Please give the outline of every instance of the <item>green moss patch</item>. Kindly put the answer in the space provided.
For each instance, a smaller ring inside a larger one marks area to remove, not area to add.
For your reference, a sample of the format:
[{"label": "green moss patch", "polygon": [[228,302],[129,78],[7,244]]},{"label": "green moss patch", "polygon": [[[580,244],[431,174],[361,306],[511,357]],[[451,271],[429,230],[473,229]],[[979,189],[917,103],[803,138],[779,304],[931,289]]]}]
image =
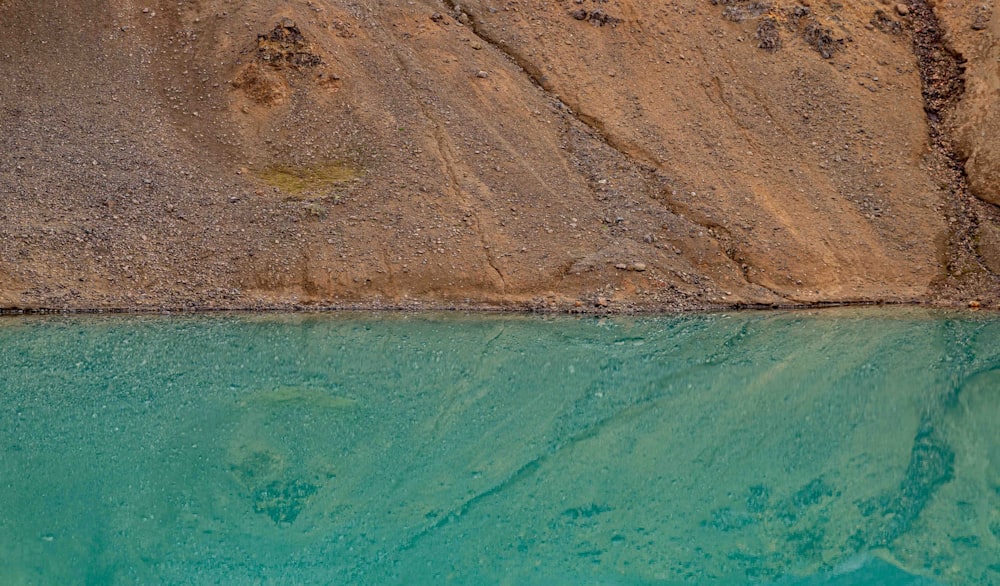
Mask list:
[{"label": "green moss patch", "polygon": [[363,172],[356,166],[345,162],[339,161],[310,166],[274,165],[257,172],[257,176],[269,185],[276,188],[284,194],[303,199],[309,199],[328,195],[330,191],[360,177]]}]

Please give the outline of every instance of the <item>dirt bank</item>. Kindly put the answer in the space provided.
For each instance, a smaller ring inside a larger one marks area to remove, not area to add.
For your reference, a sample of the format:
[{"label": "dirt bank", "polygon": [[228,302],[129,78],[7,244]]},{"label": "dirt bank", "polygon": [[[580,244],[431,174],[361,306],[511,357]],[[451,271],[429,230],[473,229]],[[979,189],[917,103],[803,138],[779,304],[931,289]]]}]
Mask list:
[{"label": "dirt bank", "polygon": [[907,4],[712,0],[649,3],[630,0],[342,2],[84,0],[70,5],[0,1],[0,77],[0,307],[71,309],[243,308],[320,306],[467,307],[599,310],[864,302],[999,303],[1000,221],[994,199],[997,133],[974,132],[993,127],[997,21],[989,4],[971,12],[914,1]]}]

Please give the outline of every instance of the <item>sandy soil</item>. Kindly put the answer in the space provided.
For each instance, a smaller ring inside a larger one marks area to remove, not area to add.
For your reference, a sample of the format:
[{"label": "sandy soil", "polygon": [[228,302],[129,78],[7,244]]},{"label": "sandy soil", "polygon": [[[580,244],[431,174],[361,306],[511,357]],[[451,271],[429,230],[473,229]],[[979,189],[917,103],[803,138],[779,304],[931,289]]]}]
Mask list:
[{"label": "sandy soil", "polygon": [[151,309],[302,307],[462,307],[600,311],[859,302],[925,302],[995,307],[1000,301],[1000,116],[996,107],[1000,22],[989,2],[816,2],[701,0],[652,3],[635,0],[377,1],[82,0],[74,3],[0,1],[0,77],[0,309]]}]

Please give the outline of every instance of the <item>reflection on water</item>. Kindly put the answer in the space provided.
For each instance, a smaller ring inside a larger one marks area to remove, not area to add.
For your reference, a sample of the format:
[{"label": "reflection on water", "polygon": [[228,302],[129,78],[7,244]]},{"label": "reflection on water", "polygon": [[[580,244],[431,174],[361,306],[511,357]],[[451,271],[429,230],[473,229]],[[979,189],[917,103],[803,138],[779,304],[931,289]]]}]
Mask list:
[{"label": "reflection on water", "polygon": [[809,313],[748,313],[612,319],[415,315],[20,318],[0,321],[0,583],[35,583],[680,584],[996,584],[1000,577],[1000,318],[916,311],[837,310]]}]

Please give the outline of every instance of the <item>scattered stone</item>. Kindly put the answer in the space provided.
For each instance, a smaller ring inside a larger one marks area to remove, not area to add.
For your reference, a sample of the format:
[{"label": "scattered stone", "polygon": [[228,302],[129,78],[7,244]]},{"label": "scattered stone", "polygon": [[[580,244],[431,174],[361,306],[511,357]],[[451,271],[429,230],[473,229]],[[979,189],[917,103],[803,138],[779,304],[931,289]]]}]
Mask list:
[{"label": "scattered stone", "polygon": [[759,23],[755,35],[758,41],[758,47],[766,51],[775,52],[779,50],[781,46],[781,41],[777,21],[772,17],[765,17]]},{"label": "scattered stone", "polygon": [[727,0],[712,0],[712,4],[728,4],[723,11],[723,18],[733,22],[739,23],[751,19],[758,18],[768,12],[772,7],[766,2],[749,1],[731,2]]},{"label": "scattered stone", "polygon": [[444,15],[438,12],[434,12],[430,17],[430,19],[434,22],[440,22],[444,19]]},{"label": "scattered stone", "polygon": [[991,20],[992,16],[990,9],[984,5],[976,7],[971,25],[972,30],[980,31],[987,29]]},{"label": "scattered stone", "polygon": [[888,13],[878,8],[875,12],[870,22],[871,26],[884,33],[897,35],[902,33],[902,25],[897,21],[891,18]]},{"label": "scattered stone", "polygon": [[814,22],[810,22],[801,31],[801,37],[825,59],[831,58],[834,52],[843,45],[843,39],[834,39],[831,29],[822,26]]},{"label": "scattered stone", "polygon": [[[791,31],[800,37],[825,58],[829,58],[844,45],[845,40],[834,38],[833,30],[822,23],[814,14],[808,3],[799,4],[783,10],[776,9],[771,3],[755,0],[711,0],[712,4],[724,6],[722,18],[735,22],[742,22],[748,20],[757,20],[757,26],[755,34],[758,48],[771,52],[779,51],[783,44],[781,33],[782,28]],[[866,26],[871,29],[878,26],[874,21]],[[742,41],[742,36],[737,39]]]},{"label": "scattered stone", "polygon": [[621,22],[621,19],[611,16],[600,10],[596,10],[590,13],[588,20],[591,24],[599,26],[610,25],[614,26]]},{"label": "scattered stone", "polygon": [[615,266],[616,269],[621,270],[627,270],[629,266],[625,263],[617,263]]},{"label": "scattered stone", "polygon": [[614,26],[622,22],[622,20],[612,16],[599,9],[590,12],[581,8],[569,12],[570,16],[579,21],[587,21],[596,26],[600,26],[609,25]]},{"label": "scattered stone", "polygon": [[598,297],[595,302],[595,306],[600,307],[608,307],[609,303],[609,302],[606,298],[602,297]]},{"label": "scattered stone", "polygon": [[970,300],[968,304],[969,308],[974,309],[978,309],[982,306],[981,305],[980,301],[976,300]]},{"label": "scattered stone", "polygon": [[314,67],[323,63],[321,57],[312,52],[313,48],[305,39],[295,22],[288,18],[282,18],[269,33],[257,35],[257,56],[258,60],[275,68],[286,67]]},{"label": "scattered stone", "polygon": [[811,15],[811,9],[807,6],[803,6],[799,5],[801,6],[796,6],[791,9],[790,14],[791,17],[796,20],[807,17]]},{"label": "scattered stone", "polygon": [[476,74],[477,79],[478,78],[488,78],[488,72],[483,70],[479,70]]},{"label": "scattered stone", "polygon": [[895,7],[896,12],[901,16],[905,16],[909,15],[910,11],[909,7],[903,3],[897,3]]},{"label": "scattered stone", "polygon": [[640,262],[636,262],[631,266],[631,270],[638,272],[642,272],[646,271],[647,267],[645,263]]}]

